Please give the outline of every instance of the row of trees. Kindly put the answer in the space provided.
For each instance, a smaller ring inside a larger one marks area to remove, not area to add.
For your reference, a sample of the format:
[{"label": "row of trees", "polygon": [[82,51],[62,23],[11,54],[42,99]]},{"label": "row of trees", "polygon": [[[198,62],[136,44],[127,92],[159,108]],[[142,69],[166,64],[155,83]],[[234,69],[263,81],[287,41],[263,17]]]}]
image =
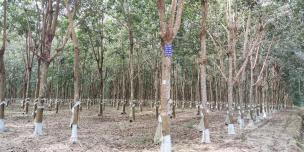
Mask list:
[{"label": "row of trees", "polygon": [[[34,134],[39,136],[43,134],[42,130],[43,112],[45,105],[45,100],[47,93],[47,82],[49,66],[50,64],[55,58],[64,48],[69,38],[71,37],[73,43],[74,53],[74,65],[73,69],[74,77],[74,105],[72,111],[73,112],[71,125],[72,129],[72,135],[71,137],[73,142],[77,142],[77,127],[79,115],[80,80],[79,65],[79,45],[74,26],[74,15],[79,2],[77,1],[65,1],[64,3],[59,0],[51,0],[40,3],[40,4],[36,1],[37,12],[40,20],[37,20],[36,29],[38,33],[36,33],[36,40],[33,45],[32,30],[28,22],[25,36],[26,40],[25,56],[24,57],[25,66],[24,87],[24,97],[29,97],[29,93],[31,76],[31,70],[34,56],[36,56],[38,61],[38,73],[36,92],[37,99],[34,110],[35,127]],[[68,22],[68,25],[65,36],[62,43],[57,49],[52,49],[52,45],[58,24],[58,17],[63,3],[66,8],[66,14]],[[7,38],[6,34],[7,26],[7,7],[8,5],[6,0],[4,0],[3,5],[4,18],[3,35],[3,45],[1,51],[1,70],[0,76],[2,79],[0,85],[2,97],[0,95],[1,101],[5,101],[5,88],[6,88],[5,81],[4,54]],[[1,103],[0,114],[1,112],[1,125],[4,125],[3,121],[4,117],[4,109],[6,103],[4,104]],[[1,132],[6,128],[1,126]],[[26,104],[26,110],[28,106],[28,101]],[[56,53],[51,54],[53,50]]]},{"label": "row of trees", "polygon": [[[129,69],[129,45],[127,27],[123,1],[117,4],[105,1],[105,2],[88,3],[82,2],[76,18],[80,45],[85,51],[80,52],[80,65],[82,73],[86,76],[81,81],[82,98],[93,97],[97,97],[101,94],[99,89],[102,81],[107,86],[104,90],[105,98],[113,98],[114,95],[122,97],[123,87],[115,88],[122,85],[122,78],[124,77],[125,88],[130,87],[130,75],[122,69]],[[134,72],[133,76],[134,94],[134,99],[139,99],[140,97],[153,99],[155,95],[154,82],[160,76],[155,74],[156,72],[161,73],[157,67],[160,67],[159,54],[160,43],[157,40],[158,36],[156,7],[154,2],[148,3],[146,8],[137,8],[136,2],[129,1],[129,6],[131,11],[130,16],[134,19],[133,36],[134,41],[133,66]],[[12,32],[11,37],[12,42],[9,45],[6,63],[9,67],[15,67],[8,69],[10,71],[7,95],[14,97],[26,97],[26,77],[25,66],[31,71],[29,97],[35,97],[39,91],[35,89],[37,77],[37,60],[32,58],[33,55],[31,49],[37,49],[36,31],[32,28],[37,28],[36,24],[35,7],[32,7],[32,2],[23,6],[21,1],[18,7],[12,4],[11,11],[18,10],[18,13],[24,16],[32,16],[27,19],[32,29],[28,34],[22,25],[26,25],[26,18],[16,18],[16,14],[10,13],[9,19],[14,20],[14,26],[8,26],[14,29],[18,29],[19,33]],[[198,72],[198,62],[195,61],[200,46],[198,42],[199,38],[198,34],[199,30],[199,16],[193,14],[199,12],[199,7],[198,3],[190,4],[186,2],[181,24],[182,27],[174,45],[174,50],[172,74],[172,78],[176,79],[178,94],[177,99],[183,99],[182,88],[185,87],[185,98],[192,101],[195,97],[197,76]],[[224,42],[226,21],[225,12],[225,3],[219,1],[216,3],[211,3],[210,8],[210,21],[207,22],[207,44],[209,61],[207,65],[207,70],[211,71],[208,75],[207,88],[209,88],[209,84],[219,83],[218,76],[222,77],[218,65],[222,70],[226,69],[217,61],[220,55],[224,57],[226,51],[221,49],[227,46],[227,41]],[[47,97],[53,97],[64,98],[71,97],[73,91],[72,82],[72,60],[70,51],[63,51],[50,65]],[[275,15],[271,16],[284,4],[279,3],[274,6],[267,6],[270,8],[265,8],[258,5],[251,10],[251,31],[255,30],[259,10],[266,12],[264,22]],[[283,65],[281,59],[277,54],[288,56],[299,50],[295,49],[290,49],[293,51],[284,54],[280,51],[276,51],[280,44],[285,43],[282,37],[276,37],[275,41],[270,49],[272,56],[268,60],[277,64],[279,72],[282,74]],[[237,50],[243,43],[246,25],[246,19],[249,15],[247,8],[238,13],[237,22]],[[63,16],[59,16],[59,26],[56,33],[54,46],[59,46],[63,40],[67,26],[67,19]],[[288,27],[281,27],[279,23],[277,32],[272,25],[276,23],[275,21],[287,22],[288,16],[280,16],[272,20],[271,24],[267,24],[270,30],[265,43],[269,44],[272,39],[271,35],[274,30],[278,36],[278,32],[285,32]],[[290,25],[299,25],[295,28],[299,29],[301,24],[298,24],[301,14],[296,14],[300,17],[292,16],[295,23]],[[301,92],[301,82],[294,80],[293,87]],[[289,12],[293,13],[293,7],[299,5],[300,2],[294,2],[290,4]],[[151,13],[143,14],[142,21],[138,21],[139,12],[144,10]],[[243,59],[239,56],[243,53],[239,49],[236,53],[240,66]],[[107,16],[107,20],[102,21],[102,17],[93,16],[103,13]],[[125,89],[125,99],[130,97],[129,89]],[[260,52],[258,53],[265,57],[267,51]],[[32,37],[33,40],[26,42],[27,37]],[[98,75],[102,70],[103,80]],[[105,7],[100,12],[97,8]],[[223,66],[227,63],[224,58],[223,60]],[[140,87],[144,87],[143,92],[140,92]],[[77,17],[86,14],[82,19]],[[237,4],[239,8],[243,7],[244,3],[243,5]],[[70,43],[66,49],[71,49]],[[93,11],[90,6],[96,7]],[[147,35],[145,39],[140,36]],[[120,32],[118,27],[123,27]],[[221,6],[218,10],[215,6]],[[101,19],[97,21],[93,17]],[[15,63],[20,66],[12,66]],[[273,10],[263,10],[271,8]],[[19,42],[19,47],[15,44]],[[13,58],[17,59],[15,61],[11,60]],[[294,63],[292,65],[301,66]],[[298,57],[295,53],[294,58]],[[92,83],[96,81],[100,83]],[[23,7],[26,8],[24,12]],[[297,59],[298,62],[302,60]]]},{"label": "row of trees", "polygon": [[[250,112],[253,120],[257,114],[252,111],[259,109],[262,113],[264,108],[277,106],[293,99],[300,100],[303,93],[303,81],[301,77],[304,71],[302,67],[303,31],[303,3],[299,0],[290,2],[280,1],[246,1],[220,0],[209,2],[208,0],[196,1],[170,0],[171,4],[164,0],[150,1],[128,0],[120,0],[116,2],[107,0],[83,1],[70,1],[52,0],[38,1],[32,0],[7,2],[3,0],[3,19],[2,26],[3,32],[0,65],[0,98],[2,102],[6,98],[38,98],[35,122],[35,133],[39,135],[42,131],[42,125],[44,102],[45,98],[74,98],[72,129],[76,133],[79,114],[79,102],[81,98],[122,99],[123,114],[128,104],[130,108],[130,122],[135,121],[135,98],[141,110],[145,99],[153,99],[153,104],[160,113],[159,121],[162,125],[163,143],[162,150],[170,150],[170,116],[178,101],[183,106],[188,101],[195,103],[197,107],[202,109],[205,142],[209,142],[209,131],[208,108],[211,103],[224,103],[228,105],[229,127],[234,128],[234,114],[237,107],[240,111],[240,120],[243,121],[246,109],[255,108]],[[4,120],[4,104],[0,105],[0,120]],[[99,115],[102,116],[103,103],[100,99]],[[24,107],[28,106],[28,102],[23,102]],[[8,68],[5,75],[4,65]],[[74,140],[77,135],[72,135]],[[4,64],[4,55],[6,59]]]}]

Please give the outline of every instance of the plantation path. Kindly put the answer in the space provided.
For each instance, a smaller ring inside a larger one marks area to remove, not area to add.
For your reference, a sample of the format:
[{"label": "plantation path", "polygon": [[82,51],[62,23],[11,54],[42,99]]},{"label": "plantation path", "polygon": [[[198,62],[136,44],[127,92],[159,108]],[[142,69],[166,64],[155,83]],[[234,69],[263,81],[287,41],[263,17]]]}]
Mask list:
[{"label": "plantation path", "polygon": [[[97,116],[97,107],[88,110],[84,108],[81,114],[79,133],[79,143],[74,145],[70,144],[69,140],[71,131],[68,127],[71,113],[66,106],[59,110],[59,114],[55,114],[55,112],[46,110],[44,122],[44,135],[38,138],[32,135],[33,129],[33,123],[30,115],[23,115],[20,109],[15,105],[11,105],[6,112],[6,125],[9,130],[7,132],[0,134],[0,152],[16,152],[35,151],[49,152],[56,151],[60,152],[71,151],[85,151],[89,152],[98,151],[106,152],[125,151],[158,151],[159,145],[153,144],[153,139],[157,122],[153,113],[148,109],[144,109],[144,112],[136,114],[136,122],[129,123],[126,115],[121,115],[120,111],[106,106],[105,116],[101,118]],[[200,143],[200,133],[194,129],[193,125],[198,124],[199,121],[195,114],[195,109],[188,109],[183,111],[177,110],[177,118],[172,120],[172,128],[173,150],[181,152],[201,151],[220,152],[268,152],[275,151],[286,152],[294,152],[301,151],[297,146],[296,136],[300,127],[300,118],[297,114],[297,110],[288,110],[283,112],[279,112],[270,119],[265,120],[256,125],[255,128],[246,129],[242,135],[236,126],[237,135],[233,136],[228,136],[226,127],[223,123],[225,112],[215,112],[211,113],[211,137],[212,143],[207,145]]]}]

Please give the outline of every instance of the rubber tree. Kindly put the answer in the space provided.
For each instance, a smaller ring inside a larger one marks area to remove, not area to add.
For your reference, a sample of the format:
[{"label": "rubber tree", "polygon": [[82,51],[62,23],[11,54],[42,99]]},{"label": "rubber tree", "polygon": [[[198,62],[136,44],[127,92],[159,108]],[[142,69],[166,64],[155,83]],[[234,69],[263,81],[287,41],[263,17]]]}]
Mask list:
[{"label": "rubber tree", "polygon": [[157,60],[155,61],[154,76],[154,105],[153,104],[151,107],[152,109],[153,107],[154,106],[155,110],[155,114],[156,118],[157,119],[159,115],[159,85],[160,87],[159,82],[159,60]]},{"label": "rubber tree", "polygon": [[124,0],[124,4],[123,2],[124,8],[124,12],[127,17],[127,25],[129,44],[129,69],[130,87],[130,93],[129,102],[130,106],[129,121],[131,122],[135,121],[135,111],[134,94],[134,65],[133,61],[134,55],[133,56],[134,48],[134,42],[133,21],[132,16],[130,12],[130,8],[128,0]]},{"label": "rubber tree", "polygon": [[[254,87],[254,75],[255,75],[254,71],[256,68],[257,62],[258,60],[260,47],[257,46],[257,47],[253,49],[256,49],[255,54],[251,53],[249,58],[250,62],[249,61],[250,76],[249,81],[250,79],[249,94],[249,103],[254,105],[251,105],[251,109],[250,115],[251,113],[251,119],[253,120],[257,119],[256,118],[253,111],[255,107],[256,105],[257,107],[257,99],[258,98],[254,99],[253,91]],[[264,31],[262,25],[258,25],[259,29],[257,29],[258,33],[257,32],[258,37],[256,41],[254,43],[253,45],[257,45],[258,44],[254,44],[257,43],[261,42],[262,39],[264,34],[263,35]],[[249,121],[252,122],[254,121]],[[250,124],[252,124],[251,122]]]},{"label": "rubber tree", "polygon": [[206,72],[207,58],[206,39],[206,32],[207,30],[206,23],[208,12],[208,0],[201,0],[201,14],[202,14],[201,18],[201,22],[200,41],[200,46],[199,57],[198,62],[199,60],[200,78],[200,83],[201,83],[200,87],[201,95],[202,119],[204,126],[202,132],[202,142],[206,143],[210,143],[209,123],[208,118],[208,114],[207,95],[207,76]]},{"label": "rubber tree", "polygon": [[[42,130],[43,112],[45,103],[45,99],[47,96],[47,81],[49,65],[55,58],[63,49],[69,38],[70,32],[70,26],[69,26],[63,39],[62,43],[59,47],[54,50],[52,48],[52,44],[55,36],[55,32],[57,27],[58,17],[60,9],[60,6],[61,0],[50,0],[43,3],[41,3],[43,10],[42,14],[43,18],[41,37],[41,53],[39,53],[35,51],[34,53],[40,60],[39,74],[39,78],[38,78],[40,82],[39,87],[39,92],[37,104],[37,109],[35,112],[35,126],[34,135],[38,136],[42,135],[43,131]],[[57,52],[51,54],[52,50]]]},{"label": "rubber tree", "polygon": [[161,149],[160,147],[161,152],[170,152],[171,150],[170,122],[169,114],[171,115],[169,101],[172,101],[170,95],[171,85],[170,81],[171,73],[172,47],[172,43],[180,27],[181,22],[181,18],[184,4],[184,0],[171,0],[171,8],[167,19],[166,14],[166,7],[165,0],[157,0],[157,8],[159,17],[160,25],[160,30],[161,44],[163,47],[161,58],[162,58],[161,65],[162,70],[161,77],[161,82],[160,101],[161,103],[160,108],[160,112],[159,121],[161,128],[161,134],[162,138],[161,145]]},{"label": "rubber tree", "polygon": [[[227,8],[226,12],[227,18],[227,33],[228,45],[227,49],[228,63],[228,77],[224,76],[224,77],[227,81],[228,93],[228,123],[228,134],[235,134],[234,128],[234,124],[235,120],[233,117],[233,112],[235,107],[233,106],[234,102],[234,96],[233,98],[234,92],[234,87],[241,75],[245,69],[248,63],[249,59],[250,56],[255,49],[259,41],[259,35],[255,36],[257,37],[249,49],[246,56],[244,60],[240,65],[241,65],[239,69],[238,70],[236,64],[237,66],[236,60],[237,62],[236,49],[237,26],[236,19],[236,14],[233,9],[232,6],[232,0],[228,0],[227,3]],[[222,70],[220,74],[223,74]]]},{"label": "rubber tree", "polygon": [[228,134],[235,134],[233,122],[233,84],[234,86],[233,77],[233,70],[234,60],[233,55],[235,51],[235,42],[236,44],[235,38],[236,22],[235,24],[234,11],[233,13],[231,6],[232,4],[231,0],[228,0],[227,3],[228,7],[227,12],[228,35],[227,33],[228,43],[227,53],[228,59],[228,79],[227,83],[228,89],[228,115],[229,119],[228,126]]},{"label": "rubber tree", "polygon": [[137,52],[137,69],[138,85],[138,104],[140,112],[144,111],[143,110],[143,106],[144,94],[144,82],[143,78],[144,74],[143,75],[141,74],[143,71],[142,72],[143,68],[142,69],[140,65],[141,65],[140,62],[139,49]]},{"label": "rubber tree", "polygon": [[[235,120],[233,117],[233,112],[235,107],[233,106],[234,102],[234,87],[248,63],[249,57],[252,53],[254,47],[251,47],[246,57],[242,63],[240,63],[240,65],[239,70],[236,65],[237,65],[236,60],[237,62],[236,47],[236,37],[237,35],[236,18],[234,10],[232,8],[232,0],[228,0],[226,4],[227,4],[226,16],[227,18],[227,26],[226,30],[227,34],[227,39],[228,45],[226,51],[227,56],[228,60],[228,76],[225,74],[224,69],[223,63],[224,62],[220,61],[220,66],[215,63],[214,63],[219,70],[223,78],[226,80],[227,84],[227,93],[228,105],[227,118],[228,130],[228,134],[235,134],[234,128],[234,124]],[[219,47],[220,52],[221,51],[225,49],[220,45],[218,45],[213,36],[209,33],[215,46]],[[223,52],[221,52],[219,56],[223,57],[221,56]],[[251,46],[255,46],[257,45],[253,45]]]},{"label": "rubber tree", "polygon": [[72,109],[72,123],[71,121],[72,132],[71,139],[72,143],[76,143],[77,141],[77,131],[79,119],[80,112],[79,114],[80,108],[80,77],[79,54],[79,45],[78,38],[77,38],[74,25],[73,20],[77,5],[78,5],[79,1],[77,0],[74,1],[75,5],[74,8],[70,8],[70,5],[68,1],[66,1],[66,7],[68,16],[68,20],[71,33],[71,37],[73,44],[74,56],[73,60],[74,64],[73,63],[74,79],[74,101]]},{"label": "rubber tree", "polygon": [[24,106],[24,110],[27,115],[28,113],[29,101],[30,101],[29,97],[31,86],[30,82],[31,78],[33,62],[34,55],[31,50],[35,50],[32,37],[32,33],[28,30],[29,31],[26,35],[26,45],[24,61],[25,63],[25,75],[26,82],[24,83],[25,87],[25,97],[24,104],[21,105]]},{"label": "rubber tree", "polygon": [[[241,79],[239,85],[239,105],[238,110],[239,108],[239,113],[238,120],[240,125],[240,129],[243,129],[244,127],[244,111],[245,113],[244,104],[245,97],[246,79],[246,66],[245,69],[242,74],[241,77]],[[242,55],[243,59],[245,59],[248,53],[248,40],[251,22],[251,10],[249,10],[246,23],[246,27],[244,35],[244,39],[243,46]]]},{"label": "rubber tree", "polygon": [[0,50],[0,132],[6,131],[5,130],[4,115],[4,111],[6,103],[5,98],[5,91],[6,87],[5,80],[5,70],[4,59],[4,55],[6,48],[7,32],[6,34],[7,26],[7,0],[4,0],[3,3],[3,31],[2,46]]},{"label": "rubber tree", "polygon": [[[257,108],[256,111],[257,114],[259,114],[260,110],[263,114],[263,117],[261,118],[266,118],[266,114],[264,110],[265,106],[264,102],[262,103],[257,103],[258,97],[259,99],[258,92],[255,95],[255,100],[253,100],[253,87],[256,87],[256,90],[260,89],[264,90],[264,86],[263,84],[265,83],[263,79],[265,79],[263,75],[265,70],[268,65],[268,61],[271,50],[274,40],[275,39],[272,39],[267,50],[266,56],[263,61],[262,65],[261,69],[257,70],[255,70],[257,66],[257,60],[261,60],[259,57],[258,50],[255,59],[255,61],[251,61],[253,60],[253,57],[250,57],[251,62],[250,63],[250,71],[251,69],[250,76],[250,86],[249,91],[250,89],[249,99],[250,103],[254,103]],[[254,70],[258,72],[259,74],[256,81],[253,75],[255,75],[257,74],[254,74]],[[263,93],[261,93],[262,95],[262,100],[266,98],[264,96],[263,98]],[[258,121],[258,118],[256,118],[256,121]]]},{"label": "rubber tree", "polygon": [[[100,41],[100,47],[95,48],[95,47],[96,46],[92,46],[92,50],[94,55],[95,60],[97,64],[98,72],[100,77],[99,94],[100,100],[99,105],[99,109],[98,116],[102,116],[103,114],[103,101],[102,101],[104,94],[103,96],[104,83],[103,72],[104,54],[105,51],[103,39],[104,39],[103,30],[103,28],[100,33],[101,40]],[[101,21],[103,25],[104,18],[103,14],[102,17]],[[93,45],[93,41],[92,44]]]},{"label": "rubber tree", "polygon": [[[94,8],[103,7],[104,3],[104,1],[102,0],[98,2],[94,2],[90,3],[90,5],[94,5],[92,10],[89,7],[89,11],[95,11],[89,16],[91,17],[86,17],[90,20],[87,20],[84,26],[86,27],[86,31],[88,31],[89,39],[92,49],[94,60],[96,61],[98,73],[99,74],[100,82],[98,91],[100,99],[99,104],[99,109],[98,116],[102,116],[103,114],[103,106],[104,104],[102,100],[104,97],[103,91],[104,89],[104,76],[103,78],[104,72],[104,54],[106,50],[105,47],[104,43],[105,38],[104,25],[105,13],[105,9],[102,8],[100,11]],[[91,22],[92,26],[93,30],[88,26],[88,22]]]}]

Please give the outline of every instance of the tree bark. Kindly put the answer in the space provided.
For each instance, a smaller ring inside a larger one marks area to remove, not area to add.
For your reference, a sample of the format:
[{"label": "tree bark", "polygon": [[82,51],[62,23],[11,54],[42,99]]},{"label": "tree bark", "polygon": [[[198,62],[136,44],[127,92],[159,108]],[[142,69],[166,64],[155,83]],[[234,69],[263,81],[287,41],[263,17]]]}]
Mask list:
[{"label": "tree bark", "polygon": [[144,93],[144,89],[143,78],[141,74],[140,62],[139,61],[139,55],[138,57],[138,65],[137,63],[138,67],[137,65],[138,77],[138,91],[139,89],[138,96],[138,100],[140,112],[144,111],[143,110]]},{"label": "tree bark", "polygon": [[[207,101],[207,76],[206,72],[207,58],[206,39],[206,23],[208,11],[208,0],[202,0],[201,3],[201,15],[202,13],[201,22],[200,41],[200,47],[199,57],[198,62],[199,60],[200,76],[200,88],[201,96],[200,100],[201,100],[204,123],[204,128],[209,131],[209,124],[208,117],[209,117]],[[210,141],[205,140],[204,142],[205,142],[209,143]]]},{"label": "tree bark", "polygon": [[[125,90],[126,86],[125,82],[126,84],[125,80],[126,82],[125,78],[126,80],[125,75],[125,74],[123,71],[122,75],[123,79],[122,77],[122,98],[123,102],[122,113],[120,114],[126,114],[126,107],[127,103],[126,96],[126,90],[125,92],[126,88]],[[123,66],[124,68],[124,65]]]},{"label": "tree bark", "polygon": [[80,89],[80,73],[79,68],[80,70],[79,61],[79,44],[74,27],[73,19],[76,8],[78,4],[78,0],[76,0],[75,3],[74,9],[70,10],[69,3],[70,2],[66,2],[68,15],[68,19],[71,32],[71,36],[74,47],[74,60],[73,58],[74,63],[73,67],[74,75],[74,102],[72,110],[72,123],[71,121],[72,132],[71,139],[72,143],[76,143],[77,141],[77,131],[80,113]]},{"label": "tree bark", "polygon": [[[135,111],[134,94],[134,85],[133,81],[134,73],[133,56],[134,44],[133,36],[133,32],[130,28],[129,31],[129,44],[130,42],[129,62],[130,72],[129,70],[130,84],[130,99],[129,97],[130,111],[129,120],[130,122],[135,121]],[[129,24],[131,24],[130,22]]]},{"label": "tree bark", "polygon": [[[47,97],[47,83],[48,69],[50,64],[53,60],[61,51],[64,47],[68,40],[70,33],[70,26],[72,25],[69,25],[64,39],[62,45],[58,48],[55,49],[56,53],[51,56],[50,57],[51,53],[52,44],[55,34],[60,6],[60,0],[56,0],[56,4],[55,2],[54,4],[55,0],[49,0],[49,1],[43,4],[42,3],[44,10],[43,15],[45,19],[44,19],[41,39],[42,43],[42,51],[40,55],[36,54],[41,62],[39,76],[40,83],[39,88],[39,93],[38,100],[37,111],[35,119],[35,129],[34,134],[40,136],[38,135],[42,135],[42,126],[43,114],[45,98]],[[55,6],[55,8],[52,7]]]},{"label": "tree bark", "polygon": [[3,31],[2,46],[0,50],[0,122],[0,132],[2,132],[5,130],[4,121],[4,117],[5,103],[6,105],[5,98],[6,87],[5,78],[6,80],[5,73],[4,55],[6,48],[6,44],[7,36],[6,32],[7,28],[7,0],[4,0],[3,3]]},{"label": "tree bark", "polygon": [[152,109],[154,107],[155,109],[155,113],[156,119],[158,119],[159,113],[159,63],[157,59],[156,61],[154,79],[154,87],[155,91],[154,94],[155,92],[154,97],[154,105],[151,106]]},{"label": "tree bark", "polygon": [[170,95],[171,85],[170,87],[171,62],[171,58],[172,54],[170,51],[166,53],[166,47],[172,50],[172,42],[175,37],[177,33],[179,28],[180,28],[181,18],[184,2],[183,0],[172,0],[171,7],[171,13],[168,22],[165,18],[165,0],[157,0],[157,7],[158,13],[160,20],[160,35],[163,43],[161,43],[163,47],[162,60],[162,67],[161,86],[161,90],[160,97],[161,103],[160,110],[161,124],[163,139],[161,147],[161,151],[163,152],[171,151],[171,147],[170,126],[170,121],[169,117],[171,109],[167,108],[171,106],[167,103],[171,100]]},{"label": "tree bark", "polygon": [[[242,74],[241,79],[241,81],[239,87],[239,101],[240,115],[241,119],[244,119],[244,103],[245,97],[244,97],[246,86],[246,73],[247,69],[245,66],[245,69]],[[247,17],[246,27],[244,35],[243,50],[242,55],[243,59],[245,59],[247,55],[248,51],[248,40],[250,28],[251,22],[251,12],[249,9],[248,19]]]},{"label": "tree bark", "polygon": [[133,26],[132,17],[130,13],[129,6],[129,5],[128,1],[123,2],[126,3],[123,5],[126,5],[125,12],[127,16],[127,24],[128,30],[129,48],[129,68],[130,88],[130,95],[129,102],[130,106],[129,121],[131,122],[135,121],[135,111],[134,94],[134,70],[133,59],[134,43]]}]

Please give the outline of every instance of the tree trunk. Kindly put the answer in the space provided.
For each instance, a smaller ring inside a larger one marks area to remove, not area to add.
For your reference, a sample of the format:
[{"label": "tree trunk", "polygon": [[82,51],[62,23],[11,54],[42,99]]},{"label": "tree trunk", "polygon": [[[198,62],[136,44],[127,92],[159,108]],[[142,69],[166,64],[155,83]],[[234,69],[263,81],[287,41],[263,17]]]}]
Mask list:
[{"label": "tree trunk", "polygon": [[177,71],[177,66],[173,66],[173,76],[174,82],[172,92],[173,96],[172,111],[172,117],[175,118],[176,118],[176,111],[175,111],[178,98],[177,91],[178,80]]},{"label": "tree trunk", "polygon": [[184,73],[184,77],[182,81],[182,106],[181,107],[184,111],[185,105],[185,89],[187,78],[186,79],[187,75],[186,77],[187,73],[185,71]]},{"label": "tree trunk", "polygon": [[[5,70],[4,59],[4,55],[1,54],[0,57],[0,132],[3,132],[5,130],[4,121],[4,113],[5,103],[6,105],[5,100]],[[4,50],[0,50],[2,51],[0,52],[4,54]]]},{"label": "tree trunk", "polygon": [[26,87],[25,96],[26,100],[24,110],[27,115],[28,113],[29,99],[28,99],[30,95],[31,91],[30,89],[31,87],[31,82],[30,84],[32,69],[33,57],[30,52],[35,50],[33,45],[31,32],[30,31],[27,35],[26,40],[26,60],[25,58],[26,66],[26,80],[27,78],[26,83],[27,84]]},{"label": "tree trunk", "polygon": [[125,87],[126,89],[125,84],[125,76],[124,71],[122,75],[123,75],[122,82],[123,80],[122,84],[123,82],[122,87],[122,96],[123,102],[122,113],[120,114],[126,114],[126,107],[127,103],[126,98]]},{"label": "tree trunk", "polygon": [[167,110],[170,110],[165,108],[168,107],[168,102],[170,99],[170,80],[171,62],[171,58],[166,57],[162,56],[162,74],[161,81],[162,79],[161,88],[161,104],[160,109],[162,120],[163,136],[171,135],[170,134],[170,123],[168,113],[169,111]]},{"label": "tree trunk", "polygon": [[79,109],[80,103],[79,99],[80,91],[80,80],[79,63],[79,56],[78,43],[75,32],[73,31],[72,37],[74,45],[74,69],[73,67],[74,75],[74,104],[72,110],[73,114],[72,115],[72,121],[71,125],[72,129],[71,141],[74,143],[78,142],[77,141],[77,130],[79,118]]},{"label": "tree trunk", "polygon": [[40,73],[41,59],[38,59],[37,72],[37,79],[35,89],[35,98],[38,98],[39,96],[40,81]]},{"label": "tree trunk", "polygon": [[233,100],[234,84],[234,72],[236,67],[235,64],[235,47],[236,39],[235,41],[236,31],[236,25],[235,20],[234,13],[232,10],[231,4],[231,0],[228,0],[227,5],[228,5],[227,14],[228,34],[227,36],[228,40],[228,47],[227,51],[228,61],[228,79],[227,83],[228,91],[228,120],[229,118],[228,127],[228,134],[235,134],[234,127],[233,122],[234,124],[233,113],[234,109],[233,105],[234,99]]},{"label": "tree trunk", "polygon": [[138,87],[139,85],[138,89],[139,91],[138,99],[139,101],[138,100],[140,112],[144,111],[143,110],[143,102],[144,98],[143,97],[144,93],[143,78],[141,74],[141,71],[140,64],[138,61],[138,67],[137,65],[138,69],[137,67],[138,75]]},{"label": "tree trunk", "polygon": [[[246,82],[246,67],[242,74],[241,79],[239,90],[239,96],[240,104],[239,102],[240,116],[242,122],[243,120],[244,110],[243,106],[244,107],[245,94]],[[247,55],[248,51],[248,40],[250,28],[251,22],[251,12],[249,9],[249,12],[246,24],[246,28],[244,36],[243,50],[242,54],[244,60],[245,59]],[[243,129],[242,126],[241,129]]]},{"label": "tree trunk", "polygon": [[162,39],[162,43],[161,44],[163,48],[162,52],[162,62],[161,85],[160,100],[161,104],[160,109],[160,121],[162,133],[163,138],[162,139],[161,152],[170,152],[171,150],[170,124],[170,120],[169,115],[171,115],[171,111],[169,101],[173,101],[170,97],[171,85],[170,81],[171,77],[170,75],[171,69],[172,45],[172,42],[177,33],[180,26],[184,2],[183,0],[172,0],[171,7],[171,15],[168,21],[165,16],[166,9],[164,0],[157,0],[157,5],[158,13],[160,20],[160,35]]},{"label": "tree trunk", "polygon": [[65,36],[64,42],[60,48],[56,48],[56,53],[52,56],[50,56],[51,52],[53,38],[54,38],[57,25],[57,21],[59,13],[60,7],[60,0],[56,0],[56,4],[54,0],[49,0],[48,2],[44,3],[42,7],[44,12],[42,12],[42,13],[45,18],[43,22],[43,28],[41,34],[42,34],[41,39],[42,44],[41,47],[41,55],[39,56],[41,63],[39,75],[40,82],[39,91],[38,103],[37,107],[37,111],[35,119],[35,127],[34,134],[40,136],[38,135],[42,135],[42,126],[43,114],[45,98],[47,97],[47,81],[48,69],[50,64],[57,55],[64,47],[68,39],[68,38],[70,31],[68,27],[67,33]]},{"label": "tree trunk", "polygon": [[194,68],[192,68],[191,77],[191,83],[190,88],[191,86],[190,91],[190,98],[189,102],[190,100],[189,104],[189,108],[191,109],[194,101],[195,101],[194,94],[193,96],[194,89],[194,85],[195,87],[194,82]]},{"label": "tree trunk", "polygon": [[133,57],[134,45],[133,27],[133,25],[131,15],[129,11],[129,6],[128,2],[124,2],[127,4],[127,8],[125,8],[127,12],[126,11],[128,18],[127,16],[128,20],[127,24],[128,26],[128,31],[129,45],[129,64],[130,72],[129,70],[130,84],[130,95],[129,102],[130,106],[129,121],[131,122],[135,121],[135,111],[134,94],[134,83],[133,85],[134,73]]},{"label": "tree trunk", "polygon": [[[68,18],[69,24],[71,28],[71,36],[74,47],[74,64],[73,68],[74,74],[74,103],[72,109],[72,120],[71,124],[72,130],[71,139],[72,143],[76,143],[77,141],[77,131],[79,119],[80,104],[80,73],[79,68],[80,70],[79,61],[79,46],[78,39],[76,36],[76,35],[73,23],[74,11],[72,14],[69,9],[70,9],[68,2],[67,4],[68,14]],[[76,0],[74,9],[76,9],[76,7],[78,3],[78,1]]]},{"label": "tree trunk", "polygon": [[37,106],[37,109],[35,119],[35,129],[34,134],[39,136],[42,135],[42,126],[43,116],[44,106],[45,98],[47,94],[47,78],[49,63],[47,62],[42,62],[40,68],[40,73],[39,77],[40,81],[39,94]]},{"label": "tree trunk", "polygon": [[206,72],[207,58],[206,39],[206,23],[208,11],[208,0],[202,0],[201,3],[201,12],[202,16],[201,21],[200,42],[200,47],[199,57],[198,62],[199,60],[200,76],[200,92],[201,96],[200,101],[201,99],[202,113],[202,118],[204,122],[204,127],[202,139],[202,142],[206,143],[210,143],[209,126],[209,121],[208,119],[209,115],[207,101],[207,76]]},{"label": "tree trunk", "polygon": [[5,73],[4,55],[6,48],[6,40],[7,34],[6,36],[7,20],[7,0],[4,0],[3,3],[3,33],[2,42],[2,46],[0,50],[0,132],[2,132],[6,130],[5,128],[4,117],[4,111],[6,102],[5,101],[5,95],[6,89],[5,78],[6,80]]},{"label": "tree trunk", "polygon": [[201,106],[201,102],[200,89],[201,91],[200,86],[200,72],[198,68],[197,73],[197,81],[195,87],[196,85],[195,94],[195,98],[196,104],[197,114],[195,115],[199,115],[201,114],[200,111]]},{"label": "tree trunk", "polygon": [[131,122],[135,121],[135,111],[134,94],[134,86],[133,81],[134,83],[133,79],[134,75],[133,58],[133,36],[132,31],[129,31],[130,48],[129,64],[130,68],[129,74],[130,82],[130,95],[129,102],[130,106],[129,121]]},{"label": "tree trunk", "polygon": [[159,65],[158,67],[159,63],[157,59],[156,62],[155,68],[154,81],[154,90],[155,88],[154,97],[154,105],[152,101],[152,105],[151,108],[155,107],[153,108],[155,108],[155,113],[156,119],[158,119],[159,113]]}]

